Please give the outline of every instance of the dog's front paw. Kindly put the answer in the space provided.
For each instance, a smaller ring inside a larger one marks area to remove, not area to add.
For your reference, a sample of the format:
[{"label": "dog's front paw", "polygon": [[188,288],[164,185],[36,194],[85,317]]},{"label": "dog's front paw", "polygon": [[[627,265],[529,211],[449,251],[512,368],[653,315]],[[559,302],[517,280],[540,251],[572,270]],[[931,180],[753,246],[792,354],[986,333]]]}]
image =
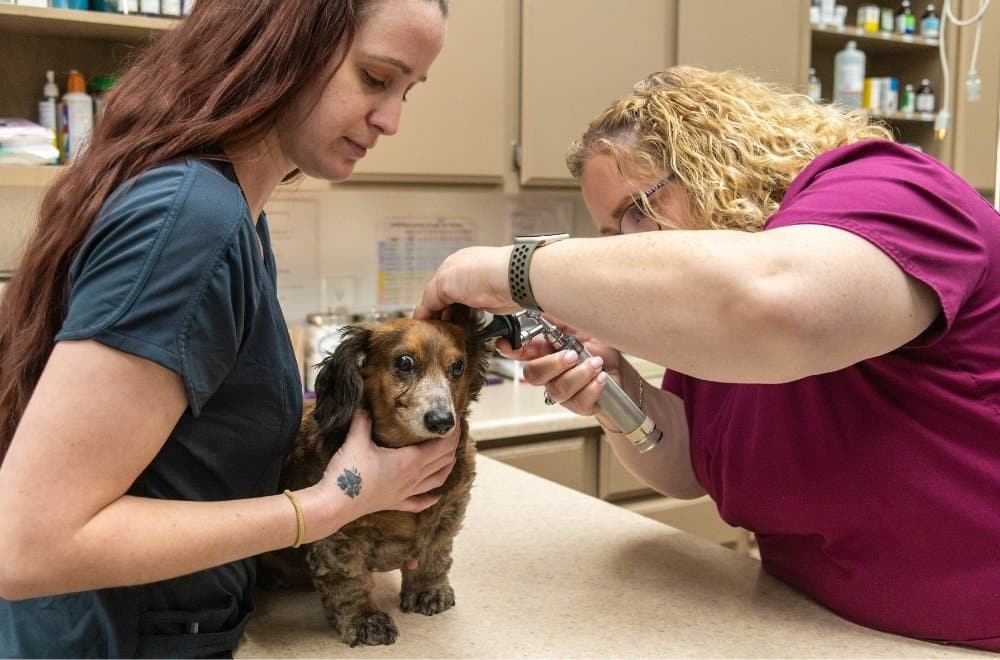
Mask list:
[{"label": "dog's front paw", "polygon": [[343,635],[343,640],[353,647],[360,644],[367,645],[389,645],[394,643],[398,635],[398,631],[390,615],[380,610],[366,616],[359,618],[345,629]]},{"label": "dog's front paw", "polygon": [[444,611],[455,605],[455,599],[454,592],[451,586],[445,584],[422,591],[417,591],[401,594],[400,607],[403,612],[418,612],[430,616]]}]

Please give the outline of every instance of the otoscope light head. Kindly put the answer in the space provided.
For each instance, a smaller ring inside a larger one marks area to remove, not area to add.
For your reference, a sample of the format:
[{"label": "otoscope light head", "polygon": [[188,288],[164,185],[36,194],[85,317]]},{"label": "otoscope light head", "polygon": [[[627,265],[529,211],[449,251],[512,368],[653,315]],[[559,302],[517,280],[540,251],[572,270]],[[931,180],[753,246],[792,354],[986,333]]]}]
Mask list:
[{"label": "otoscope light head", "polygon": [[515,315],[495,315],[490,322],[476,332],[477,339],[484,341],[489,339],[498,338],[506,338],[510,343],[512,348],[516,350],[522,348],[521,335],[521,329],[519,321]]}]

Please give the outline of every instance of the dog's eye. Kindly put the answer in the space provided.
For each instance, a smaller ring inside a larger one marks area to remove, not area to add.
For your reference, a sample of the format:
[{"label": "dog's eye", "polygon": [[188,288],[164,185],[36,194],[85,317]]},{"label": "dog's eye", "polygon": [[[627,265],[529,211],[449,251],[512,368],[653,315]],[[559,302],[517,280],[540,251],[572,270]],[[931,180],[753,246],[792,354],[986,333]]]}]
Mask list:
[{"label": "dog's eye", "polygon": [[462,376],[465,370],[465,364],[462,360],[458,360],[451,365],[451,377],[456,378]]},{"label": "dog's eye", "polygon": [[415,367],[415,362],[412,356],[404,354],[396,357],[394,361],[394,367],[401,372],[411,372]]}]

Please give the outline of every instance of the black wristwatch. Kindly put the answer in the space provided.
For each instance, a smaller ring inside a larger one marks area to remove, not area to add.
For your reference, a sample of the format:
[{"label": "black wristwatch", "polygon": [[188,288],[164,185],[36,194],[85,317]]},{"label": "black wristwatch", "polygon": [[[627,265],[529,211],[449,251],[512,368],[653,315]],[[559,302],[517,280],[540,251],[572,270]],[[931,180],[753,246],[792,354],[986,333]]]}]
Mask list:
[{"label": "black wristwatch", "polygon": [[534,251],[546,244],[570,237],[565,233],[555,233],[515,237],[515,245],[511,253],[508,268],[508,279],[512,300],[524,309],[542,311],[534,297],[530,281],[529,272],[531,259]]}]

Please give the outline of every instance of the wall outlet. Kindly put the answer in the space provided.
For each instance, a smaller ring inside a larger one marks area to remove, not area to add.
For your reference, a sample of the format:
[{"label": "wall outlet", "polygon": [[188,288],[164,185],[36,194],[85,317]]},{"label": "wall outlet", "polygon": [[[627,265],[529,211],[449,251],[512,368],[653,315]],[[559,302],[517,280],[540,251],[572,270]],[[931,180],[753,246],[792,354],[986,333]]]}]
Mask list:
[{"label": "wall outlet", "polygon": [[354,277],[335,277],[331,278],[323,278],[320,283],[321,305],[325,311],[339,311],[344,310],[353,311],[355,306],[355,294],[356,282]]}]

